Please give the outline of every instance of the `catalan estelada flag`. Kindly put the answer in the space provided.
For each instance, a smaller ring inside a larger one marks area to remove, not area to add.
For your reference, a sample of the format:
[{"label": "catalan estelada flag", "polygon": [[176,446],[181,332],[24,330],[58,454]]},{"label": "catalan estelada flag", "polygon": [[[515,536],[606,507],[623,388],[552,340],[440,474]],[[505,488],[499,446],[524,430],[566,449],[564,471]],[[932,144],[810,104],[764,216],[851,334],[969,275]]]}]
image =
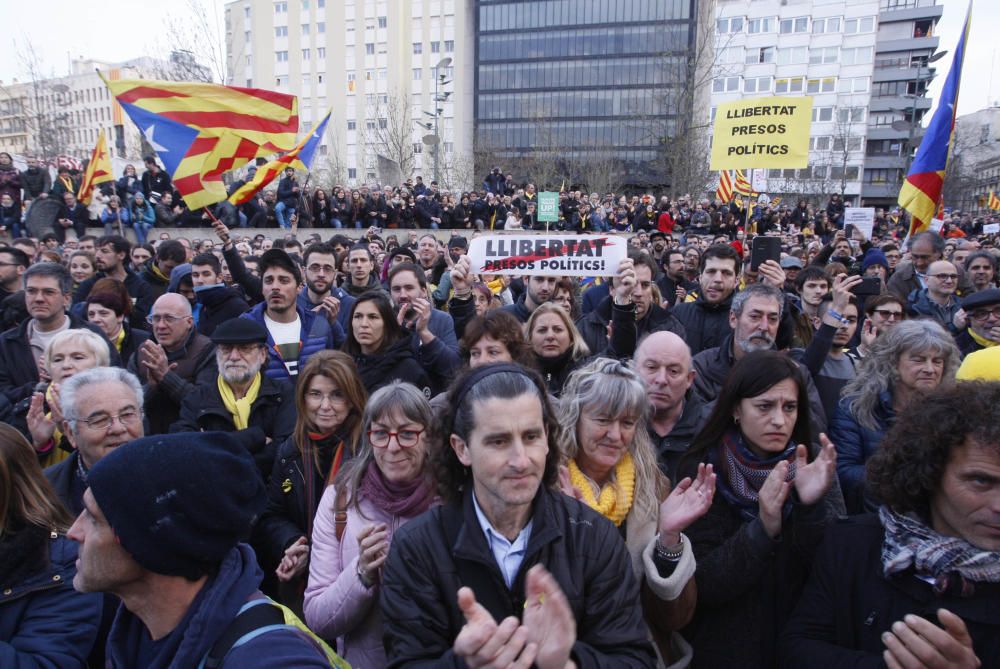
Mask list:
[{"label": "catalan estelada flag", "polygon": [[742,170],[735,170],[735,182],[734,189],[737,194],[748,196],[757,194],[753,192],[752,186]]},{"label": "catalan estelada flag", "polygon": [[988,205],[988,209],[996,211],[1000,210],[1000,197],[998,197],[994,191],[991,191],[989,195]]},{"label": "catalan estelada flag", "polygon": [[289,150],[294,146],[298,127],[297,100],[294,96],[256,89],[229,87],[214,84],[142,80],[104,81],[122,107],[146,138],[170,174],[174,185],[190,209],[197,209],[226,199],[226,189],[221,177],[224,172],[238,168],[256,157]]},{"label": "catalan estelada flag", "polygon": [[728,170],[722,170],[719,174],[719,184],[716,191],[716,197],[724,204],[728,203],[732,200],[733,194],[733,185],[731,176]]},{"label": "catalan estelada flag", "polygon": [[98,134],[98,138],[90,160],[84,173],[77,196],[78,201],[86,206],[91,203],[94,187],[98,184],[114,180],[110,158],[108,153],[104,131],[100,130]]},{"label": "catalan estelada flag", "polygon": [[971,3],[960,38],[936,109],[902,186],[898,198],[899,205],[911,214],[911,221],[908,237],[928,229],[940,203],[955,121],[962,69],[971,21]]},{"label": "catalan estelada flag", "polygon": [[239,205],[249,200],[259,191],[274,180],[288,167],[301,170],[308,170],[320,144],[332,112],[331,109],[310,134],[305,137],[296,147],[286,154],[270,162],[258,169],[253,179],[238,189],[228,198],[233,205]]}]

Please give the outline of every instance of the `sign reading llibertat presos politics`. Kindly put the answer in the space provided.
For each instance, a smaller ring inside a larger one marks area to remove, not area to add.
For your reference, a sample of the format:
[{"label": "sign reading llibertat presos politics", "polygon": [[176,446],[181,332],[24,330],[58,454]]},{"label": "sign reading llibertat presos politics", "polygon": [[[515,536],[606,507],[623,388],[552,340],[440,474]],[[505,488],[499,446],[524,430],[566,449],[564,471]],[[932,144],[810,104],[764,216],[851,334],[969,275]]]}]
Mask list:
[{"label": "sign reading llibertat presos politics", "polygon": [[547,276],[611,276],[617,273],[619,265],[627,256],[627,240],[624,236],[601,235],[485,235],[473,238],[470,242],[468,252],[472,274],[534,275]]},{"label": "sign reading llibertat presos politics", "polygon": [[710,170],[717,171],[731,169],[770,168],[803,168],[808,166],[809,139],[812,110],[812,97],[771,97],[739,100],[718,105],[713,128],[713,140]]},{"label": "sign reading llibertat presos politics", "polygon": [[540,222],[557,222],[559,219],[559,193],[555,192],[538,192],[538,203],[537,220]]}]

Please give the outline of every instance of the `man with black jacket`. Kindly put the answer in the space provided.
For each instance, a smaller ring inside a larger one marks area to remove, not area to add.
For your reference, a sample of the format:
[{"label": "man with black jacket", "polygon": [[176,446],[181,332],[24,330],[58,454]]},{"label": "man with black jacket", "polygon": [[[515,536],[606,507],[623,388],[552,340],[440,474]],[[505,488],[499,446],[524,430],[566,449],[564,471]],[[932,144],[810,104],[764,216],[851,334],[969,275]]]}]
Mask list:
[{"label": "man with black jacket", "polygon": [[141,177],[141,182],[143,193],[147,200],[154,204],[158,203],[160,199],[164,194],[172,192],[172,183],[170,175],[160,169],[156,162],[156,158],[152,155],[149,155],[144,158],[145,170]]},{"label": "man with black jacket", "polygon": [[381,577],[381,606],[388,666],[483,666],[499,657],[503,667],[514,661],[541,669],[655,667],[656,660],[642,616],[639,585],[634,576],[626,546],[614,525],[584,504],[554,489],[558,475],[557,421],[542,378],[515,364],[498,364],[475,368],[456,381],[449,395],[443,424],[451,427],[436,448],[444,450],[436,478],[444,502],[397,529]]},{"label": "man with black jacket", "polygon": [[697,296],[688,296],[687,301],[674,307],[673,314],[684,327],[687,342],[694,356],[704,350],[718,346],[730,334],[729,311],[740,270],[740,259],[735,249],[728,245],[720,244],[709,247],[700,260],[699,289]]},{"label": "man with black jacket", "polygon": [[213,253],[205,252],[194,257],[191,264],[191,274],[198,313],[197,318],[197,331],[210,338],[217,326],[246,312],[250,307],[237,288],[226,286],[221,277],[221,263]]},{"label": "man with black jacket", "polygon": [[20,173],[22,188],[24,192],[24,198],[33,200],[37,198],[47,198],[52,186],[51,177],[47,167],[42,167],[37,158],[29,158],[27,161],[27,169]]},{"label": "man with black jacket", "polygon": [[[290,436],[295,426],[294,390],[289,382],[270,378],[261,372],[268,359],[267,330],[253,319],[237,318],[221,324],[215,331],[211,340],[216,346],[217,376],[201,380],[182,403],[180,417],[170,428],[170,432],[233,431],[238,440],[254,458],[263,479],[266,483],[272,472],[278,445]],[[244,407],[240,401],[246,401],[250,406]]]},{"label": "man with black jacket", "polygon": [[[25,288],[25,301],[29,317],[17,327],[0,334],[0,391],[12,406],[31,396],[40,380],[40,371],[46,369],[41,359],[49,342],[56,334],[65,330],[86,328],[97,333],[106,340],[100,329],[66,313],[70,303],[71,276],[64,266],[54,263],[37,263],[28,268],[23,275],[23,284]],[[111,365],[121,365],[119,355],[112,342],[108,342]]]},{"label": "man with black jacket", "polygon": [[291,217],[295,215],[298,204],[300,189],[295,174],[294,168],[289,167],[284,170],[284,176],[280,179],[277,191],[277,203],[275,207],[275,214],[279,226],[284,229],[292,228]]},{"label": "man with black jacket", "polygon": [[130,318],[132,323],[143,323],[152,304],[155,300],[148,284],[128,268],[128,262],[131,245],[125,238],[117,235],[104,235],[97,240],[95,258],[98,271],[96,275],[86,280],[79,285],[73,296],[73,304],[86,301],[91,289],[98,279],[108,277],[121,280],[135,303]]},{"label": "man with black jacket", "polygon": [[148,287],[146,299],[150,305],[167,291],[171,273],[175,267],[187,262],[187,251],[180,241],[174,240],[167,240],[159,243],[156,249],[155,257],[146,263],[139,277]]}]

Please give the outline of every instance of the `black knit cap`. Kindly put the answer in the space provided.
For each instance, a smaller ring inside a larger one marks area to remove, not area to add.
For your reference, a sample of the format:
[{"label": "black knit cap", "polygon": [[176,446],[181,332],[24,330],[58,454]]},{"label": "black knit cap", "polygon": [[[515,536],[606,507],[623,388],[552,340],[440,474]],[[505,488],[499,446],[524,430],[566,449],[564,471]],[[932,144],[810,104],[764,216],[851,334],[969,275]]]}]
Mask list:
[{"label": "black knit cap", "polygon": [[215,570],[229,552],[246,537],[265,505],[266,493],[253,458],[231,432],[198,432],[151,436],[135,440],[115,449],[96,464],[88,474],[88,485],[95,500],[123,546],[139,565],[154,573],[196,579]]}]

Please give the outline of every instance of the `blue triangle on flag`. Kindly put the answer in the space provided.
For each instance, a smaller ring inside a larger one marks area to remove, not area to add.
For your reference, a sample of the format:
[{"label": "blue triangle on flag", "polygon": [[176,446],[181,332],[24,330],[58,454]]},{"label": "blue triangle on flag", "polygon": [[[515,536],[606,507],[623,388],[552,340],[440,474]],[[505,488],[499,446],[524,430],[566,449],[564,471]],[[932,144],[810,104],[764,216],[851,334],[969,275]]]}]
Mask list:
[{"label": "blue triangle on flag", "polygon": [[120,103],[123,108],[145,137],[163,163],[166,171],[173,176],[190,147],[198,136],[199,131],[186,125],[169,119],[129,103]]}]

